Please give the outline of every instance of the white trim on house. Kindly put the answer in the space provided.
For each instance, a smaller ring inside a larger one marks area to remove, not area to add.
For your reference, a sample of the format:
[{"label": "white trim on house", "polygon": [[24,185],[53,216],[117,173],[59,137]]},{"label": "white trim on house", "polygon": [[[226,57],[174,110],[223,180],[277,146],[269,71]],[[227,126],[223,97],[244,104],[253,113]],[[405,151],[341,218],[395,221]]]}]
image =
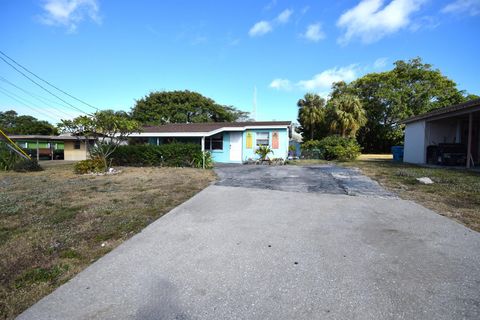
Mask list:
[{"label": "white trim on house", "polygon": [[227,131],[240,131],[240,132],[251,129],[286,129],[290,126],[286,125],[273,125],[269,126],[255,126],[233,127],[224,127],[214,130],[206,132],[147,132],[135,133],[128,136],[133,138],[138,137],[204,137]]}]

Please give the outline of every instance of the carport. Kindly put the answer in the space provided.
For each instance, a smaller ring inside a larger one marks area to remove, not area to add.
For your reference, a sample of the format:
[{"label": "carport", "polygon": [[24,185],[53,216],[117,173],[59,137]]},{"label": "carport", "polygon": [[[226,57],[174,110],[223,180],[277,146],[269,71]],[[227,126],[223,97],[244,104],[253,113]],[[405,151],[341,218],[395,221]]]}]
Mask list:
[{"label": "carport", "polygon": [[409,163],[464,166],[468,168],[474,167],[480,165],[480,99],[476,99],[468,102],[440,109],[421,115],[413,117],[402,122],[406,124],[405,133],[404,161]]}]

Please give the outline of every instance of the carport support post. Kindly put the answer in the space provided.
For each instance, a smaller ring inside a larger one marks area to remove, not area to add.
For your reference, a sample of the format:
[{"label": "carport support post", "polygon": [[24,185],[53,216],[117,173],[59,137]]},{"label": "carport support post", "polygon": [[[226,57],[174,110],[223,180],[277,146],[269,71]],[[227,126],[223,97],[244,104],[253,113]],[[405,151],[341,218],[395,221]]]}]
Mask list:
[{"label": "carport support post", "polygon": [[202,166],[204,170],[205,168],[205,136],[203,136],[201,140],[201,144],[202,158]]},{"label": "carport support post", "polygon": [[39,140],[36,140],[36,147],[37,159],[37,163],[39,160]]},{"label": "carport support post", "polygon": [[467,160],[466,167],[469,168],[470,168],[472,157],[471,153],[472,137],[472,131],[473,117],[473,113],[469,113],[469,123],[468,127],[467,152]]}]

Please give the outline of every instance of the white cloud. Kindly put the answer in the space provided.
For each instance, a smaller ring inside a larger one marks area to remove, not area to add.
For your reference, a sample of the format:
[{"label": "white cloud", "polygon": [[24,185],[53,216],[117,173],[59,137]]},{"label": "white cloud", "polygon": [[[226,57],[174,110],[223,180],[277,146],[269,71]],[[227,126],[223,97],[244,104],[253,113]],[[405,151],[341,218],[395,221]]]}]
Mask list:
[{"label": "white cloud", "polygon": [[374,65],[373,64],[374,69],[380,69],[384,68],[387,64],[388,58],[384,57],[383,57],[375,60]]},{"label": "white cloud", "polygon": [[279,14],[276,18],[269,21],[265,20],[260,21],[256,23],[251,27],[248,34],[252,37],[258,36],[262,36],[273,31],[275,27],[279,25],[288,23],[293,12],[292,10],[286,9]]},{"label": "white cloud", "polygon": [[352,65],[344,67],[339,68],[335,67],[335,68],[328,69],[312,77],[312,79],[306,80],[302,80],[296,83],[296,86],[304,90],[309,91],[319,91],[332,88],[331,87],[334,82],[342,81],[349,82],[358,77],[357,72],[357,65],[353,64]]},{"label": "white cloud", "polygon": [[319,94],[323,97],[328,96],[331,87],[334,82],[344,81],[348,83],[358,78],[360,70],[357,64],[353,64],[345,67],[327,69],[322,72],[315,75],[310,79],[305,80],[301,80],[293,84],[289,79],[281,78],[274,79],[270,84],[269,87],[276,90],[287,91],[295,89],[303,91],[314,92]]},{"label": "white cloud", "polygon": [[338,27],[345,29],[345,33],[337,40],[342,44],[346,44],[354,38],[358,38],[365,43],[371,43],[379,40],[388,35],[396,32],[403,28],[408,27],[411,22],[411,15],[420,9],[425,0],[393,0],[384,6],[384,0],[362,0],[358,5],[343,13],[337,22]]},{"label": "white cloud", "polygon": [[475,16],[480,15],[480,0],[455,0],[444,7],[442,10],[443,13],[466,13],[472,16]]},{"label": "white cloud", "polygon": [[80,22],[88,18],[97,23],[101,22],[99,15],[99,6],[97,0],[45,0],[43,6],[44,12],[40,17],[40,22],[47,25],[58,26],[66,26],[71,33],[76,30]]},{"label": "white cloud", "polygon": [[438,27],[440,24],[439,20],[435,17],[431,16],[424,16],[419,18],[415,21],[410,24],[409,29],[414,32],[419,30],[421,29],[425,29],[432,30]]},{"label": "white cloud", "polygon": [[287,9],[283,11],[277,16],[276,21],[281,24],[284,24],[288,22],[290,18],[293,13],[293,11],[289,9]]},{"label": "white cloud", "polygon": [[279,78],[275,79],[270,83],[269,87],[273,89],[280,90],[288,91],[292,89],[292,87],[291,83],[288,79],[284,79]]},{"label": "white cloud", "polygon": [[325,34],[323,31],[320,23],[316,23],[308,26],[305,32],[302,36],[310,41],[317,42],[325,38]]},{"label": "white cloud", "polygon": [[270,22],[266,21],[259,21],[249,30],[249,34],[251,37],[260,36],[264,35],[272,31],[273,29]]},{"label": "white cloud", "polygon": [[269,2],[264,8],[264,10],[269,10],[276,6],[277,4],[277,0],[273,0]]}]

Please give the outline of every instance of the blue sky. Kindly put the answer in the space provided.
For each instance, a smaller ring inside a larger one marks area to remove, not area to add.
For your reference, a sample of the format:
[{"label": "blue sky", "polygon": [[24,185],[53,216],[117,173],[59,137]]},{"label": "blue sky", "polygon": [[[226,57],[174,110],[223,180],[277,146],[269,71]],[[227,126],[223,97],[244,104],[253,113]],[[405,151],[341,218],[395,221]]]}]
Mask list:
[{"label": "blue sky", "polygon": [[[367,73],[391,69],[394,61],[419,56],[458,83],[459,88],[480,95],[480,40],[480,0],[399,0],[301,1],[177,1],[51,0],[0,0],[0,50],[53,84],[101,109],[130,110],[136,100],[154,90],[194,90],[212,98],[219,103],[231,105],[246,111],[252,111],[254,86],[257,88],[257,120],[295,120],[297,113],[296,101],[308,91],[327,95],[332,82],[340,80],[351,81]],[[34,85],[0,60],[0,76],[40,98],[34,98],[4,81],[0,81],[0,110],[14,109],[23,114],[28,114],[53,122],[79,113]],[[92,109],[65,96],[72,105],[88,113]]]}]

